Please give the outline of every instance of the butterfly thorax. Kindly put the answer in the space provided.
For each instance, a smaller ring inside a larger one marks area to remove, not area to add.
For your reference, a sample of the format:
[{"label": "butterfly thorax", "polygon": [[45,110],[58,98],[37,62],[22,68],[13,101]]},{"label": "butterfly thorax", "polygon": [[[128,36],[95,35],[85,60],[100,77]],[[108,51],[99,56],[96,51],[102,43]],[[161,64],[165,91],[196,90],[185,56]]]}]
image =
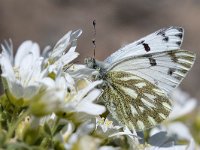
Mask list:
[{"label": "butterfly thorax", "polygon": [[88,68],[90,68],[95,70],[99,73],[94,76],[96,76],[95,79],[104,79],[107,71],[106,63],[105,63],[101,61],[99,61],[91,57],[87,58],[85,58],[84,62]]}]

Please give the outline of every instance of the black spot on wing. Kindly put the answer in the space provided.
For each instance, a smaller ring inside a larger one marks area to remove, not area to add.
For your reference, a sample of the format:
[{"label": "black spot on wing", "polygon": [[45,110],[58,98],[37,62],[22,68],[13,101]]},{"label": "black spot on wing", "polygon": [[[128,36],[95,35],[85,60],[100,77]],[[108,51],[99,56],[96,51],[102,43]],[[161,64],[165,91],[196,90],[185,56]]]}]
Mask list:
[{"label": "black spot on wing", "polygon": [[148,44],[144,43],[141,45],[143,45],[146,52],[149,52],[150,50],[150,48]]},{"label": "black spot on wing", "polygon": [[181,45],[181,41],[177,41],[176,43],[179,47]]},{"label": "black spot on wing", "polygon": [[148,44],[144,43],[146,41],[143,40],[141,41],[140,41],[136,44],[138,45],[142,44],[143,45],[146,52],[149,52],[150,50],[150,48]]},{"label": "black spot on wing", "polygon": [[181,40],[176,42],[176,43],[179,47],[181,45],[181,41],[183,38],[183,28],[179,27],[172,27],[170,28],[166,28],[160,29],[157,33],[157,35],[159,35],[163,37],[163,41],[168,42],[170,39],[170,37],[166,35],[166,32],[170,29],[174,29],[178,31],[179,32],[181,32],[174,35],[174,36],[179,38]]},{"label": "black spot on wing", "polygon": [[181,40],[183,38],[183,34],[181,33],[177,34],[175,36],[180,38]]},{"label": "black spot on wing", "polygon": [[183,32],[183,28],[179,27],[175,28],[180,32]]},{"label": "black spot on wing", "polygon": [[156,66],[157,64],[155,59],[151,57],[149,57],[149,61],[151,66]]},{"label": "black spot on wing", "polygon": [[167,36],[162,39],[166,42],[170,41],[169,40],[169,36],[168,38]]},{"label": "black spot on wing", "polygon": [[162,29],[156,34],[162,36],[163,37],[163,41],[168,42],[169,41],[169,37],[167,35],[166,37],[165,31],[166,33],[166,29]]}]

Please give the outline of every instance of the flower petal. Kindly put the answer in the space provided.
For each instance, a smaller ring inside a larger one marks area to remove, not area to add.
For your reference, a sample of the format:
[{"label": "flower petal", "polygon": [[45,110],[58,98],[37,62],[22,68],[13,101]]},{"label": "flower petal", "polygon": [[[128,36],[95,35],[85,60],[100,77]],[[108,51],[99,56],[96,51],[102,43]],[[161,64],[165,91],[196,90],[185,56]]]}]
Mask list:
[{"label": "flower petal", "polygon": [[8,61],[9,59],[12,65],[13,65],[14,58],[13,53],[13,47],[12,40],[9,39],[9,41],[5,41],[4,44],[1,45],[2,49],[2,53],[1,54],[6,57],[8,58]]},{"label": "flower petal", "polygon": [[26,55],[30,53],[32,53],[34,57],[35,58],[39,57],[39,48],[38,44],[34,43],[31,41],[26,41],[22,43],[18,49],[18,50],[15,57],[15,66],[18,67],[20,66],[21,62]]},{"label": "flower petal", "polygon": [[24,94],[24,89],[23,87],[20,83],[16,82],[12,82],[14,81],[10,82],[9,87],[9,89],[12,95],[17,99],[18,99],[22,98]]},{"label": "flower petal", "polygon": [[22,57],[21,62],[19,68],[19,75],[23,84],[27,83],[30,78],[30,76],[32,72],[33,55],[31,54],[26,55],[23,59]]},{"label": "flower petal", "polygon": [[106,110],[104,106],[92,103],[92,102],[98,98],[101,93],[101,91],[96,89],[92,91],[81,101],[80,102],[77,107],[78,108],[76,108],[78,112],[83,112],[93,115],[97,115],[102,114]]},{"label": "flower petal", "polygon": [[44,59],[45,57],[45,59],[49,57],[51,50],[51,46],[46,46],[42,52],[42,54],[41,54]]},{"label": "flower petal", "polygon": [[72,32],[73,31],[70,31],[64,35],[56,44],[54,47],[52,52],[51,55],[52,58],[56,58],[61,56],[65,50],[69,45],[70,36]]},{"label": "flower petal", "polygon": [[39,87],[37,86],[27,86],[29,87],[25,87],[24,90],[24,95],[23,96],[25,100],[29,100],[39,92]]},{"label": "flower petal", "polygon": [[179,122],[172,122],[174,123],[170,123],[167,128],[168,128],[168,132],[172,134],[176,134],[178,137],[178,139],[185,139],[189,141],[192,139],[192,136],[187,126],[186,127],[183,123]]},{"label": "flower petal", "polygon": [[[78,30],[74,32],[70,31],[65,35],[58,41],[53,49],[52,53],[50,55],[50,60],[51,62],[55,62],[55,61],[60,59],[61,56],[65,55],[65,51],[69,50],[68,52],[72,54],[73,51],[74,53],[77,43],[76,45],[77,38],[81,35],[82,31],[80,30]],[[66,60],[65,58],[64,60]],[[67,64],[66,62],[65,64]]]},{"label": "flower petal", "polygon": [[193,98],[190,98],[190,97],[187,93],[182,91],[183,90],[177,89],[176,89],[174,93],[173,91],[172,98],[174,100],[174,104],[173,109],[169,116],[168,120],[173,120],[183,116],[190,113],[190,112],[194,110],[197,105],[197,100]]},{"label": "flower petal", "polygon": [[159,132],[157,133],[150,137],[152,138],[149,139],[149,143],[152,145],[160,148],[161,147],[169,147],[173,146],[173,138],[172,140],[169,136],[168,137],[166,132],[165,132]]},{"label": "flower petal", "polygon": [[90,84],[85,88],[79,91],[78,95],[77,93],[76,101],[78,102],[83,99],[84,96],[90,91],[98,85],[102,83],[102,80],[97,81],[93,82]]},{"label": "flower petal", "polygon": [[102,114],[106,110],[104,106],[96,104],[90,103],[82,103],[82,104],[77,106],[77,111],[80,112],[84,112],[88,114],[94,115],[98,115]]},{"label": "flower petal", "polygon": [[70,39],[71,43],[71,47],[68,52],[74,52],[76,48],[77,44],[77,38],[82,34],[82,30],[80,29],[78,30],[77,30],[74,32],[72,34]]},{"label": "flower petal", "polygon": [[8,79],[10,80],[14,80],[15,78],[14,71],[11,63],[8,59],[8,58],[2,55],[0,55],[0,62],[2,73],[1,77],[2,76],[3,76]]},{"label": "flower petal", "polygon": [[72,61],[78,57],[79,53],[75,52],[69,52],[64,55],[59,58],[61,59],[58,59],[55,63],[55,64],[59,64],[59,63],[63,65],[61,66],[63,66],[70,63]]},{"label": "flower petal", "polygon": [[55,87],[55,83],[54,80],[48,77],[46,77],[42,79],[41,78],[40,83],[46,86],[47,87],[51,88]]}]

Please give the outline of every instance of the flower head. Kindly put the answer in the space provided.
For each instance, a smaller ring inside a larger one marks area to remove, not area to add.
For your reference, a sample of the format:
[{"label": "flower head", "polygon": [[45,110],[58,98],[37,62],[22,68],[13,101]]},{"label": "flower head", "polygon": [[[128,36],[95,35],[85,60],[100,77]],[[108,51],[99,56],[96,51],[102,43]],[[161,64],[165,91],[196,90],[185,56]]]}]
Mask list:
[{"label": "flower head", "polygon": [[94,103],[95,100],[100,96],[101,92],[99,89],[95,89],[96,86],[102,83],[102,81],[99,81],[91,82],[86,79],[81,79],[75,82],[74,83],[76,88],[70,90],[70,91],[66,96],[64,102],[65,100],[65,102],[62,109],[63,111],[64,112],[68,114],[79,113],[85,113],[89,115],[97,115],[101,114],[105,111],[105,107],[101,105],[97,104]]},{"label": "flower head", "polygon": [[45,52],[49,54],[44,54],[42,55],[46,56],[45,61],[44,59],[43,65],[48,67],[50,72],[57,72],[57,71],[60,67],[62,68],[68,64],[73,60],[78,57],[79,53],[75,51],[77,45],[77,41],[78,37],[82,34],[82,30],[78,30],[73,32],[71,31],[70,31],[66,34],[57,42],[52,51],[48,51],[48,50]]},{"label": "flower head", "polygon": [[18,49],[15,58],[13,55],[13,48],[11,40],[10,43],[6,42],[6,44],[2,46],[2,52],[0,56],[0,62],[2,70],[2,76],[4,84],[4,88],[7,93],[8,96],[13,104],[17,104],[19,103],[22,105],[27,105],[28,101],[29,100],[38,93],[39,89],[39,82],[43,77],[43,73],[41,67],[42,62],[42,58],[40,56],[40,50],[38,44],[31,41],[26,41],[22,43]]}]

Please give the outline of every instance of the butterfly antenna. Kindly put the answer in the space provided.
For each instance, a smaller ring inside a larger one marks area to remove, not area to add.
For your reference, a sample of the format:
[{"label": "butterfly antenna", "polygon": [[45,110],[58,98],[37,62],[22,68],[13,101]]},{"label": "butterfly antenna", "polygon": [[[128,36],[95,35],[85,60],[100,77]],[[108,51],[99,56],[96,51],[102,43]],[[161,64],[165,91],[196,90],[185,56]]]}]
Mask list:
[{"label": "butterfly antenna", "polygon": [[94,49],[93,50],[94,54],[93,52],[93,56],[95,59],[95,55],[96,43],[96,20],[94,20],[93,23],[94,33],[94,37],[92,41]]}]

